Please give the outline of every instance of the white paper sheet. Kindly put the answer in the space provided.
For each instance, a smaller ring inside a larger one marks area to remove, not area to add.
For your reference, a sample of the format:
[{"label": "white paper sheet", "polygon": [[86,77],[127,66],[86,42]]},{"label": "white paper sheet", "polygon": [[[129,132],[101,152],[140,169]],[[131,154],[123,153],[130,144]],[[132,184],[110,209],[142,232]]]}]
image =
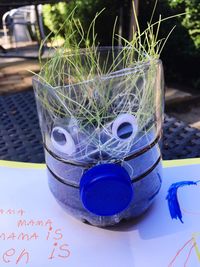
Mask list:
[{"label": "white paper sheet", "polygon": [[52,196],[48,188],[45,169],[16,168],[0,167],[0,266],[55,267],[166,267],[180,267],[184,266],[195,267],[200,265],[200,189],[198,185],[181,188],[178,192],[178,197],[183,216],[183,225],[180,221],[171,219],[166,199],[167,190],[173,182],[187,180],[200,180],[200,165],[165,168],[162,189],[152,206],[144,216],[138,220],[105,229],[97,228],[78,221],[65,213]]}]

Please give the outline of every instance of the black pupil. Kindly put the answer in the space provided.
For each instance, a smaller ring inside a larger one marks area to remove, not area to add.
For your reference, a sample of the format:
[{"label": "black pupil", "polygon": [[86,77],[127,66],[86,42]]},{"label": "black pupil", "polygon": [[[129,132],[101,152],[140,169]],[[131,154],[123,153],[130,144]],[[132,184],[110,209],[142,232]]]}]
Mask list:
[{"label": "black pupil", "polygon": [[65,136],[64,133],[60,132],[62,131],[56,130],[54,131],[53,132],[53,137],[56,142],[61,145],[67,144],[66,143],[67,141]]},{"label": "black pupil", "polygon": [[131,136],[133,132],[133,128],[131,124],[127,122],[122,123],[119,127],[118,126],[117,133],[118,137],[122,139],[126,139],[130,137]]}]

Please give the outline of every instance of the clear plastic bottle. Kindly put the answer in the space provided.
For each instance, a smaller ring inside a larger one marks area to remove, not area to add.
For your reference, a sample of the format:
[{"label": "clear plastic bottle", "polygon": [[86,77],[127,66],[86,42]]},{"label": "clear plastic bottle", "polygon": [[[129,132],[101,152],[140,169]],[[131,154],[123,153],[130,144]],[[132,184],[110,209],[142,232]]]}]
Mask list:
[{"label": "clear plastic bottle", "polygon": [[[153,59],[128,67],[119,65],[115,71],[95,76],[91,79],[76,83],[71,83],[60,86],[52,86],[35,76],[33,81],[41,129],[43,138],[49,185],[51,191],[61,206],[69,213],[81,220],[86,221],[93,225],[102,227],[115,224],[122,220],[138,217],[148,209],[161,187],[162,176],[161,155],[158,144],[162,131],[163,109],[163,73],[161,60]],[[109,48],[102,48],[99,55],[103,62],[110,52]]]}]

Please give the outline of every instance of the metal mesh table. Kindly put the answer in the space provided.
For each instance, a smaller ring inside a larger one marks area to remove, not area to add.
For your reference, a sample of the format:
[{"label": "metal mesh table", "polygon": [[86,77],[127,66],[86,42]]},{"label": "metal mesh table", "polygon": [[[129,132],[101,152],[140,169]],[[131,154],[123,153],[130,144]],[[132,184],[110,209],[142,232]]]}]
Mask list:
[{"label": "metal mesh table", "polygon": [[[42,143],[42,139],[39,127],[35,101],[33,91],[27,91],[4,96],[0,96],[0,159],[5,160],[40,163],[44,162],[44,156]],[[200,130],[187,126],[186,124],[166,115],[164,123],[164,130],[162,150],[163,159],[176,159],[196,157],[200,157]]]},{"label": "metal mesh table", "polygon": [[44,162],[44,156],[42,144],[42,139],[39,127],[37,113],[33,91],[27,91],[25,92],[12,94],[5,96],[0,96],[0,155],[0,159],[27,162]]}]

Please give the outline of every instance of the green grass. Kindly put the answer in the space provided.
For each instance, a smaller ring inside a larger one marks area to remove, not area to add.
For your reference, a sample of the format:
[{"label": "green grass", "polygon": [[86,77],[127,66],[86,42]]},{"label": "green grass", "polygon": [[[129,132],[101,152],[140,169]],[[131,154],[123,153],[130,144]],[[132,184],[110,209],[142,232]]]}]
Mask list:
[{"label": "green grass", "polygon": [[[91,136],[91,140],[98,146],[100,142],[92,132],[98,132],[103,129],[107,132],[107,126],[120,114],[127,113],[135,116],[138,124],[138,131],[149,131],[160,115],[161,111],[161,81],[159,80],[162,73],[159,58],[165,44],[173,29],[167,35],[165,39],[158,39],[158,35],[161,23],[173,17],[163,19],[160,17],[156,23],[149,22],[146,29],[142,32],[140,30],[134,5],[133,7],[136,23],[136,31],[133,32],[133,37],[131,41],[125,39],[121,36],[114,34],[115,31],[116,21],[113,27],[113,44],[115,38],[121,39],[125,45],[121,48],[111,47],[103,52],[97,40],[97,35],[95,31],[95,22],[103,11],[99,12],[91,23],[87,33],[83,28],[79,20],[74,19],[75,8],[61,27],[67,26],[69,30],[62,47],[55,47],[53,55],[45,62],[41,61],[41,72],[36,76],[37,83],[37,94],[42,107],[47,110],[52,122],[59,118],[75,118],[77,121],[81,130]],[[122,142],[115,150],[115,153],[124,153],[130,148],[131,144]],[[112,140],[102,145],[101,149],[108,150],[113,146],[116,140]],[[89,41],[89,36],[92,36],[92,42]],[[152,122],[150,127],[147,125]]]}]

